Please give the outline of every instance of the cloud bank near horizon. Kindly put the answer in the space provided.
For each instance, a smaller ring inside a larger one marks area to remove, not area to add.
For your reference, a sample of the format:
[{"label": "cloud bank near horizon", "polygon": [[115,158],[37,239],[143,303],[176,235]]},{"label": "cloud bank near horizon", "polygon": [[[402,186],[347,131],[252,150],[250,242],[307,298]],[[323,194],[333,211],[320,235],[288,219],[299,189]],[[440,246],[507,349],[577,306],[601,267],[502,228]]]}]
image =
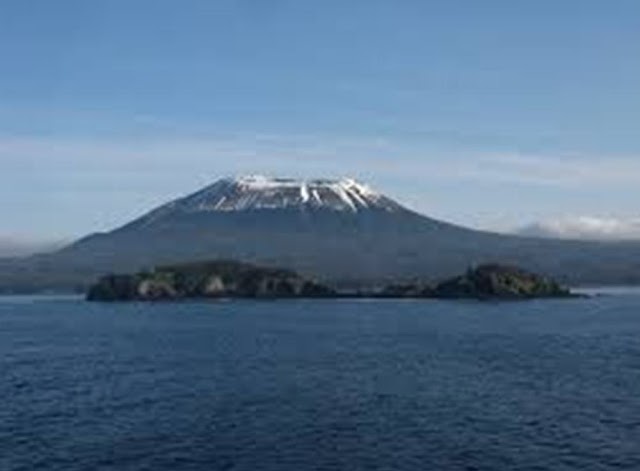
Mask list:
[{"label": "cloud bank near horizon", "polygon": [[38,253],[44,253],[56,250],[66,245],[69,241],[57,240],[38,240],[27,237],[17,236],[12,236],[0,234],[0,258],[21,257],[32,255]]},{"label": "cloud bank near horizon", "polygon": [[608,218],[588,216],[567,216],[567,217],[538,221],[521,228],[515,232],[521,235],[547,238],[576,239],[604,241],[621,241],[640,240],[640,217],[627,219],[619,218]]}]

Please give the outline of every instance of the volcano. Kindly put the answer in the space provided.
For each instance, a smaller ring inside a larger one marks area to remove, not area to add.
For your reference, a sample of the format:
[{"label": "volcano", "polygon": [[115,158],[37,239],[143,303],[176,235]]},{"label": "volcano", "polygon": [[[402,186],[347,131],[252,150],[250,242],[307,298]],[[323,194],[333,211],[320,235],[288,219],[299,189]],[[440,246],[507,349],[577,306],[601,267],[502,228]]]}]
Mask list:
[{"label": "volcano", "polygon": [[554,277],[571,284],[635,284],[640,282],[640,242],[594,242],[547,239],[507,235],[473,230],[430,218],[412,211],[389,197],[353,179],[331,180],[304,180],[250,176],[222,179],[190,195],[170,202],[111,232],[91,235],[57,251],[21,259],[7,259],[0,262],[0,291],[22,291],[83,289],[99,275],[114,272],[130,272],[162,264],[219,259],[228,259],[294,269],[300,273],[340,285],[367,285],[414,278],[432,280],[454,275],[471,266],[495,262],[511,264]]}]

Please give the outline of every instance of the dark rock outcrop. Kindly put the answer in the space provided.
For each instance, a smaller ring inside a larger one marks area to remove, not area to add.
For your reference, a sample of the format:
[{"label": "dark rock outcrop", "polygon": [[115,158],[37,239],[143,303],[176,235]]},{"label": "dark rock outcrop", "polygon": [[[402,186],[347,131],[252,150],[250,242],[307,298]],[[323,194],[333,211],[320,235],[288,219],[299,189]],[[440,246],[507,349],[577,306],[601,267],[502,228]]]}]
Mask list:
[{"label": "dark rock outcrop", "polygon": [[433,292],[433,297],[462,299],[466,298],[481,299],[522,299],[560,297],[568,297],[572,296],[571,292],[551,279],[531,273],[516,267],[494,264],[487,264],[468,270],[466,274],[445,281],[437,285]]},{"label": "dark rock outcrop", "polygon": [[335,296],[335,292],[327,287],[305,278],[289,270],[259,267],[252,265],[229,261],[214,261],[158,267],[150,271],[129,275],[108,275],[103,277],[88,290],[87,299],[91,301],[125,301],[136,300],[143,301],[172,300],[192,298],[217,298],[224,297],[247,298],[318,298]]}]

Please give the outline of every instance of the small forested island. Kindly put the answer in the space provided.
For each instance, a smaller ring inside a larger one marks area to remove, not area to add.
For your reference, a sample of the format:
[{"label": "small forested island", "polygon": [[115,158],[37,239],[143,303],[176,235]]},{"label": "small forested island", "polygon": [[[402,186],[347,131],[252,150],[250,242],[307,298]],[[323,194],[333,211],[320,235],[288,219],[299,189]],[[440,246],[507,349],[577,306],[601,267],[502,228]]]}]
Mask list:
[{"label": "small forested island", "polygon": [[433,285],[418,282],[414,283],[387,287],[382,293],[388,297],[420,297],[444,299],[500,299],[511,300],[541,298],[559,298],[576,296],[568,289],[562,286],[557,282],[549,278],[532,273],[517,267],[495,264],[486,264],[470,269],[464,274]]},{"label": "small forested island", "polygon": [[161,266],[149,271],[128,275],[108,275],[103,277],[88,290],[87,299],[91,301],[118,301],[137,300],[141,301],[172,300],[194,298],[306,298],[331,297],[336,294],[332,289],[308,279],[302,277],[293,271],[275,268],[266,268],[233,261],[213,261],[206,262]]},{"label": "small forested island", "polygon": [[232,261],[212,261],[163,266],[134,274],[104,276],[88,290],[87,299],[91,301],[155,301],[200,298],[245,298],[268,299],[291,298],[425,298],[448,299],[495,299],[516,300],[521,299],[571,297],[572,293],[551,279],[531,273],[516,267],[494,264],[483,265],[470,269],[463,275],[435,284],[420,282],[390,285],[382,289],[362,290],[356,293],[341,292],[328,286],[302,276],[291,270],[263,267]]}]

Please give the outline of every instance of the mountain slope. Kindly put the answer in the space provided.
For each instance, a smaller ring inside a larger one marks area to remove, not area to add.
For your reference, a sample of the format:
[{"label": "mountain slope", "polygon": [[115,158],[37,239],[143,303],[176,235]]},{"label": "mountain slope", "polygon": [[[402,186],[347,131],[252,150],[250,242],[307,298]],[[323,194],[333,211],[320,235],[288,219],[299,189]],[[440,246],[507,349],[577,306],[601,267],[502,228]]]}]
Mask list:
[{"label": "mountain slope", "polygon": [[54,253],[0,263],[0,288],[11,289],[67,288],[71,286],[83,286],[105,272],[129,272],[160,264],[220,258],[287,267],[306,274],[337,282],[381,283],[392,279],[419,277],[435,279],[453,275],[473,264],[492,262],[514,264],[573,283],[640,283],[640,244],[565,241],[509,236],[471,230],[435,220],[410,211],[391,199],[352,180],[317,180],[308,182],[260,177],[247,177],[238,179],[225,179],[184,198],[169,203],[112,232],[90,236]]}]

